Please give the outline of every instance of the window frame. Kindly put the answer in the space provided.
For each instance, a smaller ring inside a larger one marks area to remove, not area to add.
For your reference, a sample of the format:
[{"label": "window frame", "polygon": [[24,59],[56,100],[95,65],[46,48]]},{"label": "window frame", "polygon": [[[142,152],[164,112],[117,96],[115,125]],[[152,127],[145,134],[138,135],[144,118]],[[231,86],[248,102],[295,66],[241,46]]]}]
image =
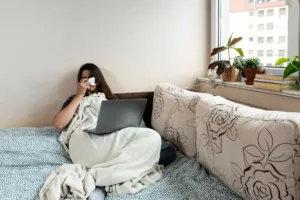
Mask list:
[{"label": "window frame", "polygon": [[264,23],[260,23],[262,24],[258,24],[257,30],[260,31],[264,31],[265,30],[265,26]]},{"label": "window frame", "polygon": [[[278,36],[278,43],[286,43],[286,37],[284,36]],[[280,38],[284,38],[285,39],[281,41]]]},{"label": "window frame", "polygon": [[[257,44],[264,44],[264,37],[262,36],[258,37],[257,38]],[[262,40],[261,41],[263,42],[260,42],[260,40],[261,38]]]},{"label": "window frame", "polygon": [[[279,16],[286,16],[286,8],[279,8],[278,12]],[[281,10],[284,10],[284,14],[281,14]]]},{"label": "window frame", "polygon": [[[263,10],[258,10],[257,13],[258,18],[259,17],[265,17],[265,11]],[[262,13],[262,16],[260,16],[259,12],[260,13]]]},{"label": "window frame", "polygon": [[[268,30],[271,31],[269,30],[274,30],[274,23],[273,22],[269,22],[268,24],[267,22],[267,26],[266,30]],[[270,27],[272,28],[270,29],[269,29],[269,25],[272,25]]]},{"label": "window frame", "polygon": [[[224,0],[211,0],[211,48],[214,48],[222,44],[226,44],[226,41],[230,35],[229,31],[224,24],[226,24],[228,28],[229,21],[229,0],[228,3]],[[288,46],[287,48],[288,52],[287,57],[291,57],[296,54],[300,56],[300,24],[295,22],[295,20],[288,20],[288,32],[286,41]],[[287,13],[288,19],[300,19],[300,12],[299,14],[300,6],[298,0],[285,0],[288,2],[289,10]],[[213,60],[221,58],[219,54],[212,58]],[[221,30],[223,30],[222,32],[221,34]],[[222,5],[221,2],[222,1]]]},{"label": "window frame", "polygon": [[[270,44],[274,43],[274,37],[272,36],[267,36],[267,42],[265,43]],[[270,38],[270,42],[269,40]]]},{"label": "window frame", "polygon": [[[266,57],[273,57],[274,56],[274,51],[273,50],[268,50],[266,51]],[[271,53],[270,52],[271,52]],[[269,54],[270,53],[270,54]]]},{"label": "window frame", "polygon": [[[257,56],[258,58],[263,57],[264,57],[264,50],[257,50]],[[259,54],[259,52],[262,52],[262,55]]]},{"label": "window frame", "polygon": [[[286,51],[283,49],[279,49],[278,52],[278,56],[283,57],[285,57]],[[280,52],[283,52],[284,55],[280,55]]]},{"label": "window frame", "polygon": [[[274,9],[272,8],[270,9],[268,9],[267,12],[267,17],[273,17],[274,15]],[[270,14],[271,12],[271,16]]]}]

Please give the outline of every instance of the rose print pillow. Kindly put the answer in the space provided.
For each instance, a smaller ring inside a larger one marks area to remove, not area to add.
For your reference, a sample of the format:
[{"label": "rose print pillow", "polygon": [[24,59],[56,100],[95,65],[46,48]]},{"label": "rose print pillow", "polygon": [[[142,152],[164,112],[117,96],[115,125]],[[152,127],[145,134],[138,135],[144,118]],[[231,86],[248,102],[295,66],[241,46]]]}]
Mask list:
[{"label": "rose print pillow", "polygon": [[276,199],[299,200],[300,196],[300,113],[293,113],[273,111],[267,111],[244,106],[227,100],[221,97],[215,97],[211,98],[202,98],[197,105],[196,115],[199,119],[199,123],[197,129],[197,139],[196,143],[197,147],[197,160],[204,166],[209,169],[234,191],[244,198],[254,200]]},{"label": "rose print pillow", "polygon": [[167,83],[162,83],[164,84],[159,84],[155,90],[154,95],[153,107],[152,116],[152,126],[158,133],[176,146],[184,153],[188,156],[193,157],[196,151],[196,128],[198,121],[195,115],[196,113],[196,106],[199,100],[203,97],[212,97],[212,95],[208,94],[192,92]]}]

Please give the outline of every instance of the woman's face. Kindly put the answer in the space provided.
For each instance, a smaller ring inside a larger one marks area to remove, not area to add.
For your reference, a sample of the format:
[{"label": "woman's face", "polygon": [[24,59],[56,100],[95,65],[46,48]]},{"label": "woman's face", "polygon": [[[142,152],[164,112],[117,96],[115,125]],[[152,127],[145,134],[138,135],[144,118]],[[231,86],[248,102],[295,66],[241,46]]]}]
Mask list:
[{"label": "woman's face", "polygon": [[[91,78],[90,75],[90,71],[86,70],[85,69],[82,73],[82,78],[87,79]],[[92,86],[90,85],[88,89],[87,90],[88,93],[92,93],[96,92],[97,87],[95,86],[97,85]],[[97,82],[95,83],[97,84]]]}]

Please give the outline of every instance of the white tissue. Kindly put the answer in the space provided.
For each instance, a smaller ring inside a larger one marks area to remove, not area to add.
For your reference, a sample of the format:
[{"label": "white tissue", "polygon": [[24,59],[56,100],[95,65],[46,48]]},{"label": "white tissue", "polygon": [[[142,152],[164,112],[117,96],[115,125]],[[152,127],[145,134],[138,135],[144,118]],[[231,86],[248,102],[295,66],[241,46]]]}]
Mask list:
[{"label": "white tissue", "polygon": [[89,82],[91,86],[97,85],[95,83],[95,77],[90,77],[92,78],[89,78],[88,82]]}]

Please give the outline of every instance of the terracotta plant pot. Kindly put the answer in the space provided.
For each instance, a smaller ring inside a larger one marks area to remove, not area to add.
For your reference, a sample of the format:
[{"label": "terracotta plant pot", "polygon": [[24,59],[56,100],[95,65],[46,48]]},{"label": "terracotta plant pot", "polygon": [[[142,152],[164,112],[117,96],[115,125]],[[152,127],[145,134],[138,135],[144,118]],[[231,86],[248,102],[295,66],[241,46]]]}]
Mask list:
[{"label": "terracotta plant pot", "polygon": [[246,79],[245,81],[246,85],[253,85],[254,83],[254,81],[256,74],[260,74],[264,73],[265,69],[263,68],[247,68],[245,69],[244,70],[244,74],[245,72]]},{"label": "terracotta plant pot", "polygon": [[239,69],[238,71],[238,69],[234,67],[230,67],[230,68],[224,70],[224,72],[222,74],[222,78],[224,82],[237,82],[241,80],[240,71]]}]

